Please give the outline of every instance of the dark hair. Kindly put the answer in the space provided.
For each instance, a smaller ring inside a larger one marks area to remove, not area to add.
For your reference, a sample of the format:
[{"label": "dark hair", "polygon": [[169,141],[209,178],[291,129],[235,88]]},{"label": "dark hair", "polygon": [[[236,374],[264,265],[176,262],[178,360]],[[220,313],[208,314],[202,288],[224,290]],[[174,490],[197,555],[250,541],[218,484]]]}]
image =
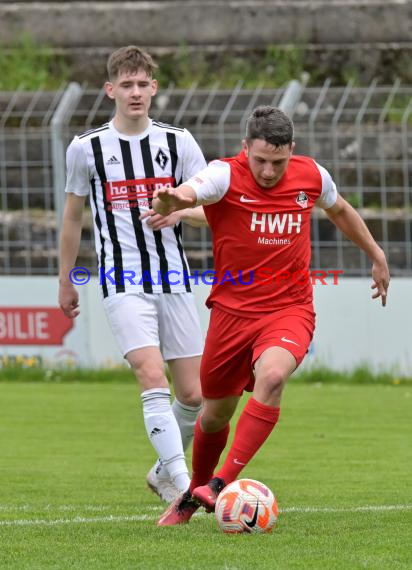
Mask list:
[{"label": "dark hair", "polygon": [[270,106],[260,106],[255,108],[248,120],[246,126],[246,141],[250,142],[256,139],[261,139],[276,147],[292,144],[294,135],[294,129],[292,120],[282,111],[278,108]]},{"label": "dark hair", "polygon": [[111,81],[118,77],[121,72],[136,73],[141,69],[145,71],[149,77],[152,77],[155,70],[158,67],[148,53],[136,46],[132,45],[120,48],[111,54],[107,62],[107,71],[109,80]]}]

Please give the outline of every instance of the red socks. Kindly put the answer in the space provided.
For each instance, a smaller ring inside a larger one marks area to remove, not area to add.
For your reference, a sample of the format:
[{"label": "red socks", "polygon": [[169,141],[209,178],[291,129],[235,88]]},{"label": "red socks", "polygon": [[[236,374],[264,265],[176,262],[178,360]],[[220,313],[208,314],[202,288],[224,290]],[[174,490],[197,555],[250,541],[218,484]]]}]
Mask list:
[{"label": "red socks", "polygon": [[190,491],[199,486],[206,484],[212,478],[214,470],[219,461],[220,456],[226,445],[230,428],[229,424],[219,432],[210,433],[206,433],[201,430],[199,417],[196,423],[194,435],[192,459],[192,478],[190,486]]},{"label": "red socks", "polygon": [[[260,403],[252,397],[248,401],[238,421],[233,442],[223,466],[215,476],[223,479],[227,485],[236,479],[240,472],[249,462],[271,433],[279,418],[280,408],[276,408]],[[218,435],[216,434],[203,434],[206,435]],[[215,464],[217,466],[218,457]]]},{"label": "red socks", "polygon": [[205,484],[214,476],[222,478],[228,484],[236,479],[241,470],[247,465],[271,433],[279,418],[280,408],[276,408],[262,404],[252,397],[247,403],[238,421],[234,440],[222,468],[213,476],[214,470],[219,461],[220,456],[226,445],[229,433],[229,425],[219,432],[211,433],[206,433],[201,430],[200,423],[200,418],[198,418],[195,428],[192,459],[192,478],[189,491],[193,491],[197,487]]}]

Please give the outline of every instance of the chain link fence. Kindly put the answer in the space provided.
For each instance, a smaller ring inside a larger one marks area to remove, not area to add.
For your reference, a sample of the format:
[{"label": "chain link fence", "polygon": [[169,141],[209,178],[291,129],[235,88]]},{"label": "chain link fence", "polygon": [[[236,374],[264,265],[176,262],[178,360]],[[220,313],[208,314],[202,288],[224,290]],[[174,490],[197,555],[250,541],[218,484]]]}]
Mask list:
[{"label": "chain link fence", "polygon": [[[381,86],[376,80],[364,89],[351,85],[334,87],[329,80],[319,87],[309,87],[295,81],[283,89],[269,89],[259,86],[254,89],[244,89],[241,81],[232,89],[223,89],[217,84],[207,89],[194,85],[184,90],[170,85],[153,99],[152,116],[157,120],[187,127],[198,141],[208,159],[232,155],[238,152],[248,116],[254,107],[261,104],[281,105],[294,119],[296,135],[296,153],[311,155],[332,173],[341,194],[357,208],[377,240],[388,255],[393,275],[412,275],[411,225],[412,87],[397,82],[390,86]],[[64,195],[65,149],[74,135],[107,122],[112,117],[113,106],[102,91],[70,83],[57,91],[0,93],[0,176],[1,198],[0,225],[0,275],[55,275],[58,270],[57,236]],[[313,253],[312,266],[316,269],[343,270],[345,276],[369,275],[369,262],[362,253],[339,233],[320,210],[315,210],[312,222]],[[192,228],[185,226],[185,244],[192,269],[209,269],[213,267],[210,235],[207,228]],[[96,272],[91,214],[86,211],[79,264]]]}]

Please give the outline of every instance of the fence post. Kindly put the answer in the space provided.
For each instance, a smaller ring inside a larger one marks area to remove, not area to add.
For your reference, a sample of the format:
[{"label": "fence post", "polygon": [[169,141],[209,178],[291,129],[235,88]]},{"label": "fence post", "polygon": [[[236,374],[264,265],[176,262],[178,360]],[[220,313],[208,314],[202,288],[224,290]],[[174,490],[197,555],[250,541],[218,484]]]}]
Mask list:
[{"label": "fence post", "polygon": [[283,94],[278,106],[285,114],[292,118],[295,110],[301,98],[306,82],[301,82],[297,80],[291,80],[288,84]]},{"label": "fence post", "polygon": [[57,245],[59,241],[60,228],[64,205],[65,169],[65,148],[64,127],[67,127],[70,118],[83,92],[81,86],[75,82],[71,82],[67,87],[59,103],[51,120],[51,143],[54,197],[54,206],[56,217],[56,233]]}]

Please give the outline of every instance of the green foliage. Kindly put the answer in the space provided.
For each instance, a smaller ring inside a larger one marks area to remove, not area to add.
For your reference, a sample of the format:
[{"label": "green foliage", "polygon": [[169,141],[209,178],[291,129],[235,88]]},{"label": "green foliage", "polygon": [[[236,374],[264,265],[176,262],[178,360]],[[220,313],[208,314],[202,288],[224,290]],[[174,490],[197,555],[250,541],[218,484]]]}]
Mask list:
[{"label": "green foliage", "polygon": [[[134,375],[127,366],[120,365],[111,367],[91,369],[77,367],[72,364],[68,363],[59,367],[51,367],[40,359],[35,357],[24,358],[18,356],[12,359],[5,357],[0,359],[0,382],[34,382],[57,383],[135,383]],[[389,385],[408,384],[412,383],[412,378],[404,377],[387,370],[373,372],[366,364],[349,371],[338,371],[320,365],[297,371],[293,378],[293,382],[335,384],[339,383],[356,384],[384,384]]]},{"label": "green foliage", "polygon": [[353,63],[348,63],[342,66],[341,73],[342,83],[344,84],[351,83],[353,87],[360,87],[362,83],[360,75],[361,75],[360,69]]},{"label": "green foliage", "polygon": [[300,381],[308,383],[315,383],[334,384],[338,383],[353,384],[377,384],[396,385],[403,384],[412,385],[412,378],[401,376],[397,373],[386,370],[375,372],[372,371],[369,366],[365,364],[357,367],[351,371],[338,371],[322,366],[314,366],[307,369],[298,371],[293,381]]},{"label": "green foliage", "polygon": [[267,47],[265,52],[252,52],[247,55],[224,52],[220,54],[208,54],[202,51],[192,53],[186,45],[181,45],[172,56],[164,56],[158,59],[159,67],[158,77],[161,85],[165,86],[170,83],[182,88],[188,87],[195,82],[200,86],[207,87],[217,83],[222,87],[233,87],[238,81],[242,81],[244,87],[254,88],[258,85],[269,87],[280,87],[289,81],[300,77],[304,70],[304,50],[292,45],[281,47],[271,45]]},{"label": "green foliage", "polygon": [[87,382],[92,383],[96,382],[107,383],[134,383],[135,379],[130,369],[125,366],[120,366],[111,368],[93,369],[81,368],[70,366],[55,368],[49,367],[40,361],[36,363],[32,363],[32,359],[21,359],[3,365],[0,369],[0,381],[5,382],[22,382],[69,383]]},{"label": "green foliage", "polygon": [[406,95],[400,95],[395,97],[391,104],[387,114],[386,121],[395,124],[399,124],[406,120],[407,127],[412,125],[412,116],[411,99]]},{"label": "green foliage", "polygon": [[348,202],[355,208],[360,208],[362,205],[362,197],[360,193],[358,192],[354,192],[356,193],[347,194],[344,196],[347,201]]},{"label": "green foliage", "polygon": [[[193,52],[183,43],[174,53],[157,58],[159,65],[157,76],[161,85],[166,86],[171,83],[180,88],[186,88],[195,83],[202,87],[209,87],[217,82],[222,87],[232,88],[238,81],[242,81],[244,87],[254,88],[258,85],[269,87],[281,87],[292,79],[299,78],[304,70],[305,50],[292,45],[280,47],[272,45],[267,47],[265,51],[254,51],[238,54],[230,52],[210,53],[201,50]],[[19,88],[27,90],[44,89],[55,89],[68,79],[77,80],[76,76],[71,78],[69,64],[64,58],[56,56],[51,48],[37,44],[26,33],[17,40],[11,49],[0,48],[0,90],[13,90]]]},{"label": "green foliage", "polygon": [[0,90],[14,90],[20,88],[26,90],[49,89],[57,89],[68,77],[68,68],[66,63],[62,59],[55,56],[50,48],[36,44],[27,34],[23,34],[11,49],[0,48]]}]

